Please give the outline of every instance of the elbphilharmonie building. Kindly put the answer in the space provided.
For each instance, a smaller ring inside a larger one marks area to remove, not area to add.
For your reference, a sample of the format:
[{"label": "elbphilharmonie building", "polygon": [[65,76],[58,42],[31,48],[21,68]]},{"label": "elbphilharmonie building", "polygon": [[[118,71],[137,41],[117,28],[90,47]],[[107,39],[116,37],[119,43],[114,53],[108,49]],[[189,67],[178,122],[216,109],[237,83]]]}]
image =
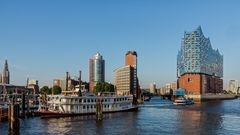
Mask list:
[{"label": "elbphilharmonie building", "polygon": [[210,39],[205,37],[200,26],[197,29],[191,32],[184,32],[184,36],[182,40],[182,43],[180,51],[178,52],[177,61],[177,68],[178,84],[178,88],[181,88],[193,93],[194,94],[217,93],[221,92],[223,88],[223,80],[221,79],[223,76],[223,55],[221,55],[219,51],[212,48],[211,44]]}]

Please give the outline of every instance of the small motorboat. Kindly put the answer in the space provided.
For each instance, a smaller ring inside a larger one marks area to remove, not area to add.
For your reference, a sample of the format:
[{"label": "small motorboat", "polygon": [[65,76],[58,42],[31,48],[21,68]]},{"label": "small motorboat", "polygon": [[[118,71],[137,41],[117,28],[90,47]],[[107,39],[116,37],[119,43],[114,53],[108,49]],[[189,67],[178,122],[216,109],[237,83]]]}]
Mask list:
[{"label": "small motorboat", "polygon": [[151,99],[151,97],[144,97],[144,100],[145,102],[149,102]]},{"label": "small motorboat", "polygon": [[193,99],[187,98],[189,99],[183,98],[185,97],[182,97],[175,99],[173,103],[175,105],[190,105],[194,104],[194,103]]}]

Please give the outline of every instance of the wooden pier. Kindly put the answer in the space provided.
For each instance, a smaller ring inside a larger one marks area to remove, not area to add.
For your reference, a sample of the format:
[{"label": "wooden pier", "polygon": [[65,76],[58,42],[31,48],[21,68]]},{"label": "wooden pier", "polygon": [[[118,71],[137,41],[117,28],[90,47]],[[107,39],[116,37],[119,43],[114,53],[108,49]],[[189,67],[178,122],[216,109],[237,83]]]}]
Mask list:
[{"label": "wooden pier", "polygon": [[36,105],[38,95],[28,95],[24,93],[22,94],[1,94],[0,97],[0,102],[2,106],[1,108],[0,106],[0,122],[6,121],[9,120],[8,117],[9,110],[7,106],[12,105],[10,104],[18,105],[19,107],[19,118],[23,118],[24,119],[26,117],[36,116],[35,112],[37,111],[38,107],[38,105]]}]

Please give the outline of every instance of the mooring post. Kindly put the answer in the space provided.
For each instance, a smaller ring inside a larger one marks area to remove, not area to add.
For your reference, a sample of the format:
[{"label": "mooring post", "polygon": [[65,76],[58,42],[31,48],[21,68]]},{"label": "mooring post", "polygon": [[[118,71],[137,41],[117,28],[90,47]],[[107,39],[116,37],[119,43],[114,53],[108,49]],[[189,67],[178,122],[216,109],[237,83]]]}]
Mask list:
[{"label": "mooring post", "polygon": [[96,104],[96,120],[98,121],[102,121],[103,119],[103,115],[102,110],[103,112],[102,107],[102,99],[98,98]]},{"label": "mooring post", "polygon": [[8,107],[8,115],[9,129],[9,133],[12,134],[19,134],[20,125],[19,118],[19,111],[20,109],[19,104],[10,104]]},{"label": "mooring post", "polygon": [[26,98],[27,102],[26,100],[27,104],[27,117],[29,117],[30,113],[29,109],[30,111],[29,102],[29,94],[27,94],[27,100]]},{"label": "mooring post", "polygon": [[26,110],[25,105],[25,96],[26,98],[25,93],[22,93],[22,104],[21,117],[24,118],[25,118],[25,108]]}]

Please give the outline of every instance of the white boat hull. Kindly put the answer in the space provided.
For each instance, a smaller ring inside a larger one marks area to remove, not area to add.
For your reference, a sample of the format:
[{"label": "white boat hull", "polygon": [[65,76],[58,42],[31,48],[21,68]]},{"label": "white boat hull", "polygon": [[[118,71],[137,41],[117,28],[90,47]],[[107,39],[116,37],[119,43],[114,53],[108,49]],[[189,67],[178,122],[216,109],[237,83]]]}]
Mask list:
[{"label": "white boat hull", "polygon": [[95,114],[96,112],[96,105],[99,100],[101,103],[102,112],[105,113],[109,113],[127,111],[137,110],[138,106],[133,105],[132,102],[132,96],[118,96],[100,97],[94,96],[90,97],[86,97],[68,96],[57,95],[55,96],[47,96],[47,102],[44,102],[46,103],[40,101],[40,105],[38,111],[39,115],[68,115],[66,116],[73,115],[84,115]]}]

